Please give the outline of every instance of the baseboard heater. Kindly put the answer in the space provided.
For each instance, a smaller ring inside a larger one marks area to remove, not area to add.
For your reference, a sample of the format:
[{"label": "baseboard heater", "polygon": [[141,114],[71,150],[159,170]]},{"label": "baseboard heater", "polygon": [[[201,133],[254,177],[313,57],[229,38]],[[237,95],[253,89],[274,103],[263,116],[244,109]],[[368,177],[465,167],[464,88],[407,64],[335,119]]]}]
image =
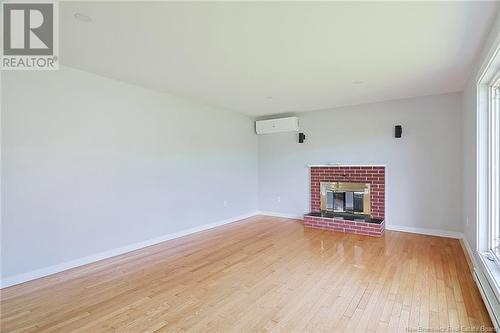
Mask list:
[{"label": "baseboard heater", "polygon": [[475,268],[474,271],[474,276],[475,280],[483,299],[492,321],[497,331],[498,331],[500,326],[499,323],[499,319],[496,314],[500,314],[500,304],[487,278],[479,269]]}]

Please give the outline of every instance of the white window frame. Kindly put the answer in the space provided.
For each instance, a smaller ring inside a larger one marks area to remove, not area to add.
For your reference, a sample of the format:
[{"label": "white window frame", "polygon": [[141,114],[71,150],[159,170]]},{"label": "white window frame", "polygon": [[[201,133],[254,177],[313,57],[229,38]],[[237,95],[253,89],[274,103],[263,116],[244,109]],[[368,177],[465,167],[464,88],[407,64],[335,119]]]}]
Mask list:
[{"label": "white window frame", "polygon": [[500,128],[499,124],[500,120],[499,110],[500,102],[500,93],[499,89],[500,83],[500,73],[496,73],[488,87],[488,157],[488,195],[487,193],[488,205],[487,219],[488,223],[488,251],[491,259],[500,265],[500,241],[499,196],[499,144]]},{"label": "white window frame", "polygon": [[500,251],[494,249],[500,242],[493,242],[493,235],[498,235],[497,225],[493,225],[493,221],[497,221],[499,212],[497,203],[500,193],[498,187],[492,183],[498,176],[498,163],[497,142],[499,113],[498,106],[498,100],[494,98],[497,93],[497,87],[500,81],[500,42],[489,58],[477,81],[477,121],[476,134],[477,138],[476,175],[477,186],[476,193],[477,217],[476,246],[481,270],[487,278],[498,301],[500,302]]}]

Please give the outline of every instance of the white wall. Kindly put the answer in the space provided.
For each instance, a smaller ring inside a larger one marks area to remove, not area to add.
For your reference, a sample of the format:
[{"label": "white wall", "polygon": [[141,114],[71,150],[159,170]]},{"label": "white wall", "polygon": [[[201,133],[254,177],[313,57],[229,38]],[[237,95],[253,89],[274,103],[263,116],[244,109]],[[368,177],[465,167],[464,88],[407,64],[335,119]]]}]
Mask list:
[{"label": "white wall", "polygon": [[257,141],[250,118],[76,70],[62,67],[60,71],[4,72],[2,76],[2,279],[178,231],[254,212],[257,208]]},{"label": "white wall", "polygon": [[477,243],[477,204],[476,200],[477,188],[477,121],[477,85],[479,76],[486,65],[486,63],[494,48],[500,41],[500,15],[498,15],[474,65],[471,75],[463,94],[463,122],[464,142],[463,146],[464,154],[464,193],[463,200],[464,232],[465,236],[472,249],[476,249]]},{"label": "white wall", "polygon": [[[330,162],[340,162],[344,164],[387,164],[386,186],[386,220],[388,224],[407,227],[437,229],[455,232],[462,232],[462,131],[461,94],[447,94],[339,108],[331,110],[299,113],[300,128],[306,135],[306,143],[297,144],[297,133],[288,133],[259,136],[259,209],[289,215],[300,215],[309,211],[309,171],[306,164],[324,164]],[[400,140],[393,137],[395,124],[403,125],[403,135]]]}]

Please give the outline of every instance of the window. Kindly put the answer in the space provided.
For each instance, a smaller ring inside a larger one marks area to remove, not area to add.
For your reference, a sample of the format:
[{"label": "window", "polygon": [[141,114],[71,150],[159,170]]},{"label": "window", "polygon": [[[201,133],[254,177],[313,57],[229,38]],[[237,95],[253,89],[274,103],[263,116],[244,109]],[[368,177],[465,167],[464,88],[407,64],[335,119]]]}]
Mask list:
[{"label": "window", "polygon": [[500,263],[500,72],[492,82],[494,83],[489,86],[488,97],[488,177],[489,181],[488,188],[488,214],[487,218],[489,226],[488,231],[489,235],[488,240],[488,247],[490,252],[493,256],[497,263]]},{"label": "window", "polygon": [[[471,203],[476,215],[476,244],[477,256],[473,256],[473,262],[476,258],[474,271],[477,283],[493,320],[495,327],[500,328],[500,140],[500,39],[487,55],[477,78],[476,93],[476,105],[476,118],[465,121],[475,121],[476,129],[476,162],[475,166],[476,176],[475,185],[467,189],[475,192],[475,204]],[[470,192],[465,193],[466,198],[470,198]],[[464,94],[466,102],[470,96]],[[466,212],[472,206],[465,206]]]}]

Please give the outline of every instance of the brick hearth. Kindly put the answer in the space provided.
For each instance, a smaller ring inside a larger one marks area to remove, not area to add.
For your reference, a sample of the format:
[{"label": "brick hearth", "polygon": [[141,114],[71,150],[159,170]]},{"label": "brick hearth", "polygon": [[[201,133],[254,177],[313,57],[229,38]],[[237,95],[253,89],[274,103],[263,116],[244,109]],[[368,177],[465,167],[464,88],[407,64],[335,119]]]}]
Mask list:
[{"label": "brick hearth", "polygon": [[331,230],[339,232],[352,233],[356,234],[380,237],[383,233],[385,229],[385,221],[380,224],[363,222],[332,218],[324,217],[309,216],[305,215],[303,223],[305,227],[317,228],[318,229]]},{"label": "brick hearth", "polygon": [[[311,213],[320,213],[320,182],[347,182],[370,183],[370,190],[371,210],[372,218],[377,219],[384,220],[385,216],[385,167],[381,166],[310,166]],[[381,236],[385,229],[385,223],[369,223],[338,218],[304,215],[304,226],[308,227],[360,234],[375,236]]]}]

